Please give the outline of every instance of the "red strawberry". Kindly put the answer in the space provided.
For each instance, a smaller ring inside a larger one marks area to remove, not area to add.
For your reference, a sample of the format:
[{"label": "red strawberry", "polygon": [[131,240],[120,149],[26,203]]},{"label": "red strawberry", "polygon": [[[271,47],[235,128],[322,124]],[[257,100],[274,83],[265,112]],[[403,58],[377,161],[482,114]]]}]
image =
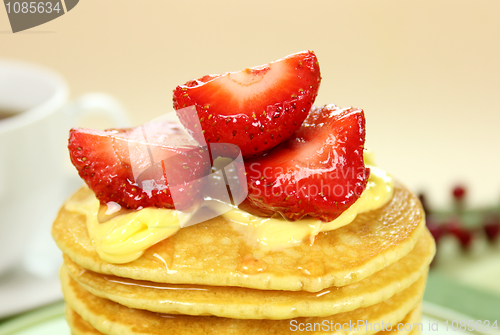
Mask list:
[{"label": "red strawberry", "polygon": [[[174,106],[182,123],[195,138],[201,142],[201,132],[195,128],[200,124],[206,141],[236,144],[241,150],[243,157],[254,157],[281,143],[300,127],[315,100],[321,79],[318,61],[314,53],[307,51],[291,55],[271,63],[237,72],[233,72],[220,75],[208,75],[177,87],[174,91]],[[194,106],[197,112],[187,107]]]},{"label": "red strawberry", "polygon": [[198,179],[210,173],[211,166],[207,151],[198,146],[175,124],[167,122],[150,123],[134,129],[119,129],[103,131],[79,128],[70,130],[69,147],[70,157],[80,176],[94,192],[101,203],[115,202],[126,208],[133,209],[152,206],[164,208],[188,209],[202,199],[202,184]]},{"label": "red strawberry", "polygon": [[248,200],[255,207],[265,212],[271,210],[290,220],[297,220],[307,215],[325,221],[330,221],[337,217],[357,200],[366,186],[369,170],[363,163],[363,150],[365,138],[365,122],[363,110],[351,108],[341,109],[334,105],[327,105],[321,108],[313,107],[300,128],[286,141],[261,157],[246,162],[245,167],[247,172],[248,190]]}]

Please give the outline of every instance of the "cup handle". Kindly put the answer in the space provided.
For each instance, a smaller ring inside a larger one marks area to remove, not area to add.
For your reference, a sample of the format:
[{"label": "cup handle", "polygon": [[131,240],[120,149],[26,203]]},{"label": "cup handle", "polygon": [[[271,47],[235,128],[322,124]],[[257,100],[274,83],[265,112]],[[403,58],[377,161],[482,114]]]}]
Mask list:
[{"label": "cup handle", "polygon": [[130,120],[125,110],[117,100],[108,94],[100,93],[86,93],[76,100],[71,108],[74,119],[74,123],[78,124],[78,119],[88,115],[104,116],[110,119],[113,123],[115,127],[120,128],[130,126]]}]

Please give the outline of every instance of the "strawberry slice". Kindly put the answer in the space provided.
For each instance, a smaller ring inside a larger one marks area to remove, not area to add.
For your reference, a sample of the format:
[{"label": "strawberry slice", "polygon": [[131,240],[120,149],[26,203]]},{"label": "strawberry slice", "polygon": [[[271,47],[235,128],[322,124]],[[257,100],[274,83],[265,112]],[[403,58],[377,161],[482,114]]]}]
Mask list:
[{"label": "strawberry slice", "polygon": [[[201,134],[196,127],[201,125],[206,142],[218,142],[238,145],[244,158],[254,157],[279,144],[289,137],[301,124],[306,117],[316,97],[321,79],[319,65],[315,53],[307,51],[291,55],[266,65],[246,69],[240,72],[233,72],[220,75],[208,75],[179,86],[174,91],[174,106],[182,123],[199,142]],[[195,106],[196,112],[190,113],[190,106]]]},{"label": "strawberry slice", "polygon": [[250,160],[245,163],[248,185],[248,203],[264,212],[271,210],[290,220],[297,220],[307,215],[324,221],[330,221],[336,218],[359,198],[366,186],[369,173],[369,169],[364,166],[363,153],[365,137],[365,118],[362,110],[353,108],[341,109],[334,105],[327,105],[321,108],[313,107],[300,128],[286,141],[261,157]]},{"label": "strawberry slice", "polygon": [[115,202],[128,209],[135,209],[143,207],[156,207],[183,210],[196,206],[202,199],[202,183],[199,179],[209,174],[211,167],[207,151],[196,144],[177,124],[168,122],[150,123],[134,129],[115,129],[103,131],[80,128],[71,129],[68,147],[72,163],[77,169],[80,176],[94,192],[101,203]]}]

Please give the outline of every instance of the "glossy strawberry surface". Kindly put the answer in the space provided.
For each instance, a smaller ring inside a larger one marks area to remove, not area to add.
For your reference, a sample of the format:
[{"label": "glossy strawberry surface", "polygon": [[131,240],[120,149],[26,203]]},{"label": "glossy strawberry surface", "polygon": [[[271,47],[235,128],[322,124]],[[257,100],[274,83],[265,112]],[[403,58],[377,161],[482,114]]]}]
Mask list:
[{"label": "glossy strawberry surface", "polygon": [[287,140],[262,156],[245,162],[248,185],[248,203],[264,212],[273,211],[290,220],[297,220],[307,215],[327,222],[336,218],[359,198],[366,186],[369,170],[364,164],[363,155],[365,136],[365,119],[362,109],[349,108],[341,109],[334,105],[327,105],[321,108],[313,107],[308,116],[299,129]]},{"label": "glossy strawberry surface", "polygon": [[[314,53],[307,51],[291,55],[265,65],[249,68],[239,72],[232,72],[220,75],[208,75],[179,86],[174,91],[173,103],[180,120],[196,139],[201,141],[202,132],[206,142],[232,143],[239,146],[244,158],[256,157],[290,137],[300,126],[314,102],[321,80],[319,64]],[[195,107],[196,112],[192,113],[190,107]],[[203,132],[197,128],[199,124]]]},{"label": "glossy strawberry surface", "polygon": [[177,124],[166,122],[150,123],[135,129],[115,129],[103,131],[81,128],[75,128],[70,131],[69,146],[70,157],[80,176],[93,191],[101,203],[115,202],[125,208],[132,209],[147,207],[173,208],[182,210],[190,208],[202,200],[203,186],[200,178],[210,173],[210,162],[207,150],[193,143],[189,136],[183,133]]}]

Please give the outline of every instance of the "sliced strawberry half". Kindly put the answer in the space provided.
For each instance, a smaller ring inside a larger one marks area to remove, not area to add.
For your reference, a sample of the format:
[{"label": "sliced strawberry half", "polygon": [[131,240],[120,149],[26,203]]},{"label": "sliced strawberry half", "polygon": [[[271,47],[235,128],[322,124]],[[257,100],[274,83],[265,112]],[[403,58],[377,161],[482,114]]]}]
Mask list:
[{"label": "sliced strawberry half", "polygon": [[[254,157],[279,144],[289,137],[301,124],[306,117],[316,97],[321,80],[319,64],[314,53],[309,51],[291,55],[266,65],[246,69],[240,72],[233,72],[220,75],[208,75],[179,86],[174,91],[173,104],[181,121],[196,139],[200,140],[201,132],[197,126],[201,125],[206,142],[232,143],[239,146],[244,158]],[[190,107],[195,106],[196,112],[192,113]]]},{"label": "sliced strawberry half", "polygon": [[366,186],[369,170],[364,164],[363,153],[365,138],[365,118],[362,110],[353,108],[341,109],[334,105],[327,105],[321,108],[313,107],[304,123],[289,139],[261,157],[245,162],[248,185],[248,203],[264,212],[272,211],[281,214],[285,219],[296,220],[308,216],[325,221],[330,221],[336,218],[358,199]]},{"label": "sliced strawberry half", "polygon": [[101,203],[115,202],[128,209],[135,209],[143,207],[156,207],[183,210],[196,206],[203,198],[203,186],[200,179],[210,173],[211,166],[207,150],[199,146],[175,123],[162,122],[160,123],[149,123],[141,127],[128,129],[115,129],[103,131],[80,128],[71,129],[68,147],[72,163],[77,169],[80,176],[93,191]]}]

